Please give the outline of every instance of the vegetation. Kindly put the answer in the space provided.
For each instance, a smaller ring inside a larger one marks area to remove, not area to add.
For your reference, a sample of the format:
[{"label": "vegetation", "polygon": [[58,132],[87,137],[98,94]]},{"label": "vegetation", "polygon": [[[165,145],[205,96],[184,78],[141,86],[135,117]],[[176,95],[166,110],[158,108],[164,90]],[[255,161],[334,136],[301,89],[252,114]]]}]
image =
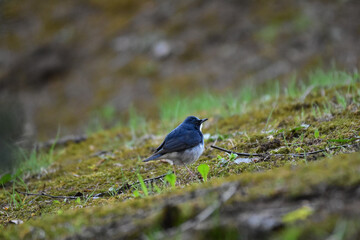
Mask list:
[{"label": "vegetation", "polygon": [[[265,238],[284,239],[304,239],[312,235],[319,239],[343,233],[344,239],[349,239],[359,233],[360,222],[353,218],[343,209],[337,210],[325,207],[320,203],[327,201],[326,195],[344,197],[343,201],[358,201],[350,194],[360,185],[360,154],[346,154],[359,150],[360,112],[360,80],[358,72],[348,73],[334,70],[329,72],[319,70],[309,75],[308,81],[296,81],[295,77],[284,89],[278,81],[258,88],[250,86],[228,95],[204,93],[190,99],[182,96],[173,97],[159,105],[159,120],[147,121],[133,109],[127,124],[121,124],[110,130],[94,132],[86,141],[56,148],[55,144],[48,150],[32,152],[28,160],[24,161],[20,172],[2,176],[0,220],[1,226],[0,238],[31,238],[43,236],[48,239],[65,237],[75,234],[95,233],[83,227],[99,226],[105,228],[111,225],[122,226],[128,218],[134,219],[128,224],[135,227],[124,232],[123,236],[138,237],[142,234],[156,237],[201,216],[206,209],[213,209],[214,213],[202,220],[208,223],[203,230],[191,228],[181,234],[194,234],[200,237],[219,234],[231,237],[239,231],[252,235],[260,229],[267,233]],[[189,115],[211,118],[203,128],[206,150],[197,162],[189,167],[194,172],[199,171],[204,182],[199,182],[191,177],[185,168],[178,168],[176,174],[170,173],[163,179],[151,181],[146,180],[169,172],[173,168],[168,164],[157,162],[145,163],[141,161],[157,147],[166,133]],[[235,154],[228,154],[212,149],[209,145],[215,145],[237,152],[271,154],[267,157],[251,156],[245,161]],[[245,220],[234,221],[234,213],[238,214],[239,220],[257,216],[259,207],[271,212],[272,219],[260,217],[260,225],[256,226]],[[297,158],[286,153],[306,153],[325,149],[329,151]],[[50,195],[65,197],[58,199],[35,195],[25,195],[18,192],[38,193],[43,192]],[[237,191],[231,194],[228,201],[222,202],[222,196],[232,185]],[[9,220],[23,220],[24,224],[12,226]],[[111,121],[111,111],[105,111],[107,121]],[[308,199],[308,205],[304,205],[301,199]],[[262,229],[268,222],[272,227]],[[102,197],[96,197],[102,193],[109,193]],[[228,222],[224,228],[220,222]]]}]

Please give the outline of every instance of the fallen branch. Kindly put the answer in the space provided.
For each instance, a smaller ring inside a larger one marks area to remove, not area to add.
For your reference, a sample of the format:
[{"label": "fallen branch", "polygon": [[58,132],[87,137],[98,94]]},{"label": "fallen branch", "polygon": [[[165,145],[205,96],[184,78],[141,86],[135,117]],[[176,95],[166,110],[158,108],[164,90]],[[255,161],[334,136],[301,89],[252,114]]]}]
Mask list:
[{"label": "fallen branch", "polygon": [[239,156],[256,157],[261,157],[280,156],[284,156],[301,157],[305,157],[309,155],[312,155],[324,152],[328,152],[328,151],[340,148],[344,148],[353,146],[355,145],[351,145],[347,144],[345,145],[335,146],[324,149],[311,152],[296,154],[292,153],[284,154],[277,154],[263,153],[265,154],[241,153],[237,152],[226,149],[213,145],[211,145],[212,148],[225,152],[235,154]]}]

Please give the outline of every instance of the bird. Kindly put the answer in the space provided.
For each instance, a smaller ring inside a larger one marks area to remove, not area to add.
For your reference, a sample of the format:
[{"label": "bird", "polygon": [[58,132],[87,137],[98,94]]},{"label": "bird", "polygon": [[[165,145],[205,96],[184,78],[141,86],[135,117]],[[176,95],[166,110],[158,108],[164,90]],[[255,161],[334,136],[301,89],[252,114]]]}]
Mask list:
[{"label": "bird", "polygon": [[142,162],[149,162],[147,161],[166,159],[171,161],[175,165],[184,165],[191,174],[194,175],[188,168],[186,165],[194,163],[200,157],[204,150],[204,138],[202,132],[202,124],[209,119],[206,118],[200,119],[194,116],[188,116],[183,122],[169,133],[161,144],[152,155]]}]

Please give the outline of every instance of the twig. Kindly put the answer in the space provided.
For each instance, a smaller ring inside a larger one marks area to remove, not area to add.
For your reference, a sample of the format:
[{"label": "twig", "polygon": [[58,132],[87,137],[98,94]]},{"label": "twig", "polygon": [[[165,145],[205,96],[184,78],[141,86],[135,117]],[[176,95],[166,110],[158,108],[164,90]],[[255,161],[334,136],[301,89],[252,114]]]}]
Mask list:
[{"label": "twig", "polygon": [[[56,196],[43,193],[44,192],[38,193],[29,193],[16,190],[18,193],[29,196],[43,196],[51,198],[62,199],[76,199],[79,197],[85,197],[83,196]],[[125,183],[122,187],[116,190],[116,194],[121,194],[126,190],[127,190],[136,185],[140,184],[140,182],[139,181],[132,184]],[[156,180],[161,179],[167,175],[168,174],[164,174],[156,177],[143,180],[145,183],[150,182],[152,182]],[[93,199],[106,196],[110,196],[112,194],[109,192],[103,192],[97,194],[92,197]]]},{"label": "twig", "polygon": [[342,145],[338,146],[330,147],[326,149],[319,150],[311,152],[304,153],[298,154],[291,153],[285,154],[267,154],[269,153],[261,154],[243,153],[241,153],[225,149],[217,146],[211,145],[212,148],[225,152],[230,153],[236,154],[239,156],[244,156],[251,157],[256,156],[260,157],[275,156],[284,156],[301,157],[305,157],[309,155],[312,155],[324,152],[328,152],[329,150],[333,150],[335,149],[349,147],[353,146],[354,145],[345,144],[347,145]]},{"label": "twig", "polygon": [[24,195],[33,196],[43,196],[51,198],[64,199],[76,199],[80,196],[56,196],[43,193],[35,194],[37,193],[29,193],[16,190],[16,192],[17,192]]},{"label": "twig", "polygon": [[[160,179],[166,176],[167,175],[169,174],[167,173],[156,177],[143,180],[145,182],[151,182],[155,180]],[[140,182],[137,182],[138,185]],[[173,173],[172,171],[171,173]]]},{"label": "twig", "polygon": [[265,154],[261,154],[249,153],[240,153],[233,151],[229,150],[213,145],[211,145],[212,148],[225,152],[229,153],[232,154],[230,153],[237,154],[239,156],[245,156],[250,157],[257,156],[261,157],[265,156]]}]

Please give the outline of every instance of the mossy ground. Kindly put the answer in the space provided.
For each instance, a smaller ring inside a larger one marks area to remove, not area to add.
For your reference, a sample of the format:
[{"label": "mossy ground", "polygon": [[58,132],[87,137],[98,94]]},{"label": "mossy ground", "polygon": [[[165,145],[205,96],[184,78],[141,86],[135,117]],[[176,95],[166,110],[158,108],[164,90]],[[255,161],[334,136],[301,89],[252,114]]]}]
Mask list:
[{"label": "mossy ground", "polygon": [[[149,121],[147,134],[137,134],[134,129],[118,128],[93,134],[85,141],[77,144],[73,143],[63,148],[56,148],[52,156],[54,160],[52,165],[38,174],[25,178],[23,183],[19,180],[5,186],[0,192],[1,207],[0,212],[1,230],[0,237],[7,238],[59,238],[84,233],[84,226],[105,228],[113,224],[124,227],[123,236],[137,237],[144,233],[151,237],[166,229],[173,227],[195,216],[218,199],[218,195],[230,184],[235,184],[238,190],[224,206],[224,212],[219,212],[211,221],[217,216],[228,221],[232,217],[226,216],[226,211],[237,204],[247,205],[280,201],[289,206],[288,213],[303,205],[301,202],[289,204],[295,199],[312,195],[320,196],[327,189],[337,188],[343,195],[357,188],[360,183],[360,154],[344,154],[359,151],[360,113],[359,84],[354,84],[343,87],[319,87],[300,97],[281,96],[265,100],[254,101],[246,113],[223,117],[213,116],[212,111],[202,111],[201,116],[211,118],[204,127],[206,150],[199,160],[189,168],[197,173],[197,166],[203,162],[210,166],[209,181],[204,183],[192,178],[185,168],[180,167],[176,169],[177,185],[174,189],[162,181],[157,181],[158,190],[153,186],[148,186],[150,197],[145,197],[143,189],[139,185],[137,189],[143,198],[134,196],[135,187],[125,191],[121,194],[95,199],[90,198],[95,194],[108,191],[138,181],[138,173],[144,178],[151,178],[165,173],[173,169],[169,164],[158,162],[144,163],[140,161],[149,156],[161,142],[166,131],[161,124]],[[285,224],[279,220],[282,228],[266,237],[277,237],[285,239],[290,234],[295,239],[314,233],[319,238],[331,235],[341,221],[347,228],[345,236],[350,239],[351,234],[358,234],[359,222],[351,218],[360,214],[355,211],[349,215],[340,211],[334,211],[311,205],[313,210],[322,215],[312,214],[307,221]],[[345,144],[348,146],[305,158],[297,158],[289,156],[272,156],[268,158],[252,158],[252,162],[237,164],[226,154],[210,148],[212,144],[239,152],[256,153],[301,153],[314,151]],[[53,199],[41,196],[26,196],[15,193],[15,190],[34,193],[43,192],[51,195],[70,196],[80,192],[85,197],[74,200]],[[217,233],[221,224],[209,223],[205,230],[193,229],[183,235],[194,234],[203,237]],[[228,224],[224,233],[230,236],[236,235],[241,227],[235,224]],[[11,227],[9,220],[22,219],[24,224]],[[333,159],[331,155],[340,155]],[[277,217],[281,220],[282,212]]]}]

